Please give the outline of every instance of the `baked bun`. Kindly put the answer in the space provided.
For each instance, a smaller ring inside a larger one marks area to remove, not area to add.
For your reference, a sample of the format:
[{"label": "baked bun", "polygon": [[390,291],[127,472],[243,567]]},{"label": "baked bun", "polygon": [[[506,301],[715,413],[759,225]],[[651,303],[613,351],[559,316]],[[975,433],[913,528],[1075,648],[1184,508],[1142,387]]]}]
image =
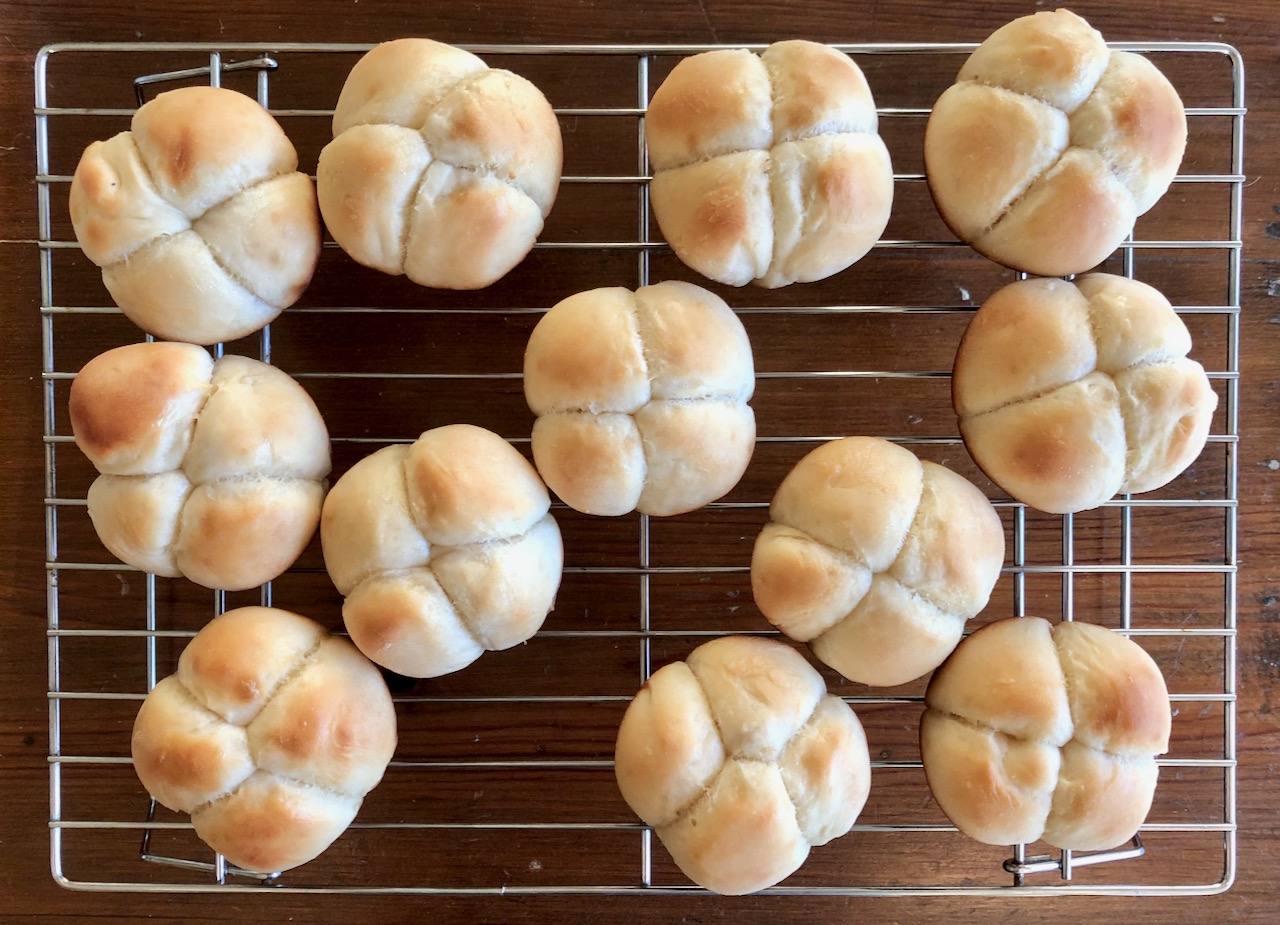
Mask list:
[{"label": "baked bun", "polygon": [[753,637],[721,637],[696,648],[685,661],[668,664],[652,675],[628,707],[619,730],[614,761],[621,794],[639,817],[654,829],[682,871],[697,884],[722,894],[744,894],[775,885],[800,867],[811,849],[848,832],[865,804],[870,788],[870,761],[864,732],[854,712],[840,699],[827,693],[821,676],[796,651],[779,642]]},{"label": "baked bun", "polygon": [[532,247],[556,198],[562,162],[562,145],[558,121],[548,102],[532,83],[508,71],[488,68],[481,59],[457,48],[426,39],[405,38],[378,45],[356,62],[343,87],[333,117],[334,140],[320,153],[317,178],[320,209],[333,239],[357,262],[393,275],[405,274],[420,285],[449,289],[478,289],[495,282],[520,262]]},{"label": "baked bun", "polygon": [[797,463],[779,487],[770,507],[771,520],[757,538],[750,568],[755,601],[766,618],[793,639],[808,643],[817,657],[850,680],[887,687],[912,681],[938,666],[958,644],[966,621],[985,608],[1004,561],[1004,533],[1000,518],[985,496],[964,478],[881,438],[849,437],[819,446]]},{"label": "baked bun", "polygon": [[303,616],[274,608],[246,607],[217,616],[192,639],[180,657],[177,672],[161,681],[143,702],[132,731],[132,758],[140,781],[157,802],[175,811],[190,814],[197,835],[234,865],[250,871],[279,872],[308,862],[325,850],[352,822],[365,795],[379,782],[396,746],[396,718],[390,695],[379,671],[348,642]]},{"label": "baked bun", "polygon": [[1030,273],[1054,277],[1086,271],[1104,260],[1130,234],[1136,220],[1164,194],[1179,168],[1186,144],[1187,126],[1183,105],[1172,85],[1146,57],[1108,49],[1101,35],[1071,11],[1059,10],[1022,17],[1000,28],[975,50],[950,86],[936,102],[924,133],[927,182],[942,218],[960,239],[993,261]]},{"label": "baked bun", "polygon": [[549,495],[533,468],[507,441],[479,427],[459,423],[426,431],[414,444],[385,447],[360,461],[339,479],[326,499],[320,527],[325,561],[331,580],[346,598],[342,616],[353,642],[372,660],[400,674],[419,678],[440,676],[468,666],[485,651],[506,649],[526,641],[536,633],[553,605],[562,572],[563,554],[559,528],[549,512]]},{"label": "baked bun", "polygon": [[1029,279],[1008,285],[991,296],[974,316],[961,340],[952,377],[953,402],[967,449],[986,474],[1014,498],[1048,513],[1068,513],[1097,507],[1118,493],[1144,493],[1169,483],[1196,459],[1205,445],[1217,398],[1201,365],[1186,356],[1192,344],[1188,330],[1164,296],[1145,283],[1106,274],[1090,274],[1071,283],[1056,279]]},{"label": "baked bun", "polygon": [[769,288],[824,279],[845,269],[866,254],[884,231],[892,203],[893,177],[888,151],[877,133],[877,112],[863,73],[848,56],[825,45],[797,40],[774,43],[759,56],[745,50],[716,50],[681,60],[653,95],[644,122],[653,176],[649,189],[654,214],[668,243],[683,262],[711,279],[737,287],[751,282]]},{"label": "baked bun", "polygon": [[71,184],[69,207],[75,234],[86,256],[102,269],[104,283],[119,307],[139,327],[157,337],[207,345],[241,337],[261,328],[299,298],[313,275],[321,243],[315,193],[309,176],[297,171],[297,153],[276,120],[253,99],[234,91],[204,86],[183,88],[162,93],[136,111],[129,131],[89,145],[82,155]]},{"label": "baked bun", "polygon": [[754,411],[746,404],[755,389],[751,346],[741,322],[718,296],[689,283],[669,281],[637,289],[603,288],[576,294],[555,305],[539,322],[530,336],[524,360],[524,390],[529,406],[538,417],[531,436],[534,459],[548,486],[570,507],[589,514],[620,515],[635,510],[654,515],[670,515],[697,509],[729,492],[743,475],[755,447]]},{"label": "baked bun", "polygon": [[1153,756],[1167,752],[1172,719],[1167,690],[1158,666],[1139,645],[1103,627],[1079,622],[1052,624],[1035,617],[1018,617],[987,625],[963,641],[929,681],[921,727],[921,752],[929,785],[941,809],[962,832],[986,844],[1009,845],[1044,840],[1058,848],[1102,851],[1132,839],[1149,811],[1159,773]]},{"label": "baked bun", "polygon": [[314,536],[330,471],[329,438],[324,422],[310,396],[288,375],[276,368],[245,357],[226,355],[215,362],[204,348],[188,344],[155,342],[129,345],[110,350],[88,362],[71,383],[70,417],[76,444],[101,473],[88,490],[88,512],[104,546],[128,565],[166,577],[184,577],[209,588],[241,591],[272,580],[289,568]]}]

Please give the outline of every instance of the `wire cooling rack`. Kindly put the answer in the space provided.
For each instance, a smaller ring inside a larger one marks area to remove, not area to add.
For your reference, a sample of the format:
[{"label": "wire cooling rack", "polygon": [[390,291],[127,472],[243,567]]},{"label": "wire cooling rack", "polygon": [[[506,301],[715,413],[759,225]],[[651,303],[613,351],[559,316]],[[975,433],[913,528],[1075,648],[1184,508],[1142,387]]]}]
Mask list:
[{"label": "wire cooling rack", "polygon": [[[1235,875],[1236,532],[1243,89],[1242,61],[1234,48],[1208,42],[1115,45],[1153,57],[1188,103],[1190,141],[1180,177],[1104,269],[1148,281],[1171,296],[1221,399],[1208,445],[1195,466],[1166,489],[1074,516],[1048,517],[1007,499],[974,468],[957,436],[946,389],[954,346],[976,304],[1013,276],[961,247],[937,220],[924,186],[919,146],[929,108],[973,45],[841,45],[868,73],[897,173],[894,215],[884,240],[858,265],[828,282],[779,291],[720,290],[746,324],[756,350],[759,442],[748,476],[726,499],[685,517],[592,519],[555,507],[566,541],[566,572],[556,609],[532,642],[433,683],[391,679],[401,723],[398,755],[351,829],[319,860],[279,877],[244,875],[199,843],[186,820],[156,807],[131,773],[128,736],[138,704],[210,615],[247,603],[276,603],[339,627],[337,599],[314,546],[291,572],[253,594],[223,594],[135,572],[111,560],[94,538],[83,499],[94,474],[72,443],[64,410],[70,378],[95,353],[142,337],[119,313],[75,243],[65,206],[70,176],[84,144],[124,129],[135,105],[157,90],[185,82],[223,83],[258,97],[298,144],[303,169],[313,169],[343,77],[367,45],[61,44],[42,49],[35,65],[35,107],[43,341],[51,862],[56,881],[76,889],[168,891],[284,890],[431,894],[697,892],[618,797],[610,766],[614,731],[628,700],[651,669],[724,632],[772,633],[751,604],[747,562],[774,488],[790,466],[817,443],[850,433],[878,433],[958,470],[987,490],[1005,522],[1010,554],[990,606],[970,626],[1015,613],[1095,621],[1127,634],[1153,654],[1168,679],[1175,722],[1153,809],[1133,847],[1097,855],[1050,852],[1043,845],[985,847],[958,834],[928,797],[915,738],[924,683],[876,691],[823,674],[861,716],[873,753],[873,794],[854,832],[814,852],[803,869],[771,893],[869,894],[1213,893],[1229,888]],[[530,420],[518,383],[523,342],[542,311],[573,290],[690,275],[663,245],[648,211],[643,116],[650,94],[677,59],[706,47],[471,46],[472,50],[539,83],[558,110],[567,148],[561,198],[535,251],[508,279],[479,294],[437,293],[361,270],[328,242],[309,293],[265,332],[224,348],[281,364],[314,394],[334,434],[335,477],[364,453],[454,419],[492,427],[526,451]]]}]

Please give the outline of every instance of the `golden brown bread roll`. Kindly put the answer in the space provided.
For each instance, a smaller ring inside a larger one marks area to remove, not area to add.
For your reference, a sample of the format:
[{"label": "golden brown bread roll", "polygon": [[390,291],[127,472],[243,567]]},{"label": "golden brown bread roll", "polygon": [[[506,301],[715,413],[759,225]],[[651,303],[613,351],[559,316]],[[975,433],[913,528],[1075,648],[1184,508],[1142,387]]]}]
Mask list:
[{"label": "golden brown bread roll", "polygon": [[481,59],[465,51],[428,39],[408,38],[379,44],[356,63],[344,85],[333,116],[333,140],[320,154],[317,176],[319,203],[325,223],[337,243],[359,263],[434,288],[477,289],[495,282],[521,261],[534,244],[558,192],[563,146],[556,116],[541,92],[530,82],[508,71],[488,68]]},{"label": "golden brown bread roll", "polygon": [[777,884],[801,866],[811,849],[846,833],[857,819],[870,791],[870,761],[862,726],[847,704],[827,693],[821,677],[794,649],[773,640],[742,636],[719,638],[696,648],[685,661],[668,664],[652,675],[630,704],[619,729],[615,758],[616,777],[623,796],[639,817],[654,828],[680,869],[699,885],[723,894],[745,894]]},{"label": "golden brown bread roll", "polygon": [[76,236],[86,256],[103,270],[104,283],[123,312],[142,329],[160,338],[206,344],[238,338],[261,328],[298,299],[312,277],[320,249],[320,232],[315,193],[308,175],[298,172],[296,151],[272,116],[251,98],[234,91],[210,87],[189,87],[162,93],[135,112],[130,130],[88,146],[77,167],[70,191],[70,212]]},{"label": "golden brown bread roll", "polygon": [[162,680],[144,701],[134,723],[131,748],[135,770],[146,789],[165,807],[191,815],[196,834],[235,865],[250,871],[279,872],[313,860],[349,826],[366,794],[380,781],[396,745],[396,720],[391,698],[378,670],[349,643],[303,616],[272,608],[246,607],[217,616],[193,638],[179,659],[177,673]]},{"label": "golden brown bread roll", "polygon": [[310,396],[283,371],[251,359],[228,354],[215,362],[203,348],[188,344],[156,342],[128,345],[105,352],[87,363],[71,384],[70,415],[75,442],[101,473],[88,490],[88,511],[100,539],[113,554],[134,567],[166,577],[184,576],[211,589],[241,590],[271,581],[292,565],[315,533],[330,467],[328,430]]},{"label": "golden brown bread roll", "polygon": [[979,490],[961,476],[880,438],[850,437],[824,444],[804,457],[783,480],[770,506],[771,521],[756,539],[751,566],[752,593],[762,613],[791,638],[808,643],[819,659],[853,681],[884,686],[906,683],[927,673],[943,661],[960,639],[965,622],[985,607],[1003,564],[1004,531],[998,514]]},{"label": "golden brown bread roll", "polygon": [[553,605],[562,572],[563,553],[559,529],[549,510],[549,495],[533,468],[507,441],[480,427],[458,424],[428,430],[414,444],[385,447],[360,461],[339,479],[326,500],[320,524],[327,573],[344,596],[343,619],[354,643],[372,660],[402,675],[434,677],[462,669],[488,650],[502,650],[525,642],[537,632]]},{"label": "golden brown bread roll", "polygon": [[925,131],[925,161],[928,184],[942,218],[960,239],[998,263],[1033,274],[1059,276],[1086,271],[1105,259],[1168,188],[1181,162],[1188,134],[1184,110],[1176,90],[1148,59],[1128,52],[1110,51],[1099,33],[1069,10],[1026,15],[1000,28],[976,49],[935,105]]},{"label": "golden brown bread roll", "polygon": [[1043,840],[1062,849],[1098,850],[1114,847],[1133,837],[1150,809],[1158,773],[1153,756],[1167,752],[1171,721],[1167,689],[1158,666],[1139,645],[1108,629],[1078,621],[1052,624],[1036,617],[1006,619],[983,627],[964,640],[930,680],[921,727],[921,750],[928,782],[941,809],[964,833],[987,844],[1019,844]]},{"label": "golden brown bread roll", "polygon": [[654,214],[668,243],[683,262],[711,279],[737,287],[751,282],[770,288],[823,279],[843,270],[866,254],[884,231],[891,207],[893,180],[888,152],[877,133],[877,113],[863,73],[848,56],[822,44],[797,40],[775,43],[758,56],[745,50],[716,50],[681,60],[654,94],[646,113],[645,130],[654,176],[649,188]]},{"label": "golden brown bread roll", "polygon": [[1072,283],[1054,279],[1031,279],[1013,283],[992,295],[975,314],[962,339],[953,370],[953,400],[967,448],[981,469],[1014,498],[1048,513],[1067,513],[1097,507],[1118,493],[1145,493],[1169,483],[1194,461],[1205,445],[1217,398],[1201,365],[1187,357],[1192,342],[1186,327],[1163,295],[1145,283],[1105,274],[1089,274]]},{"label": "golden brown bread roll", "polygon": [[532,432],[532,448],[537,468],[549,487],[570,507],[589,514],[620,515],[635,510],[654,515],[671,515],[697,509],[730,491],[745,472],[755,445],[754,413],[747,403],[755,387],[751,346],[741,322],[718,296],[688,283],[668,281],[631,291],[621,288],[596,289],[573,295],[554,306],[539,322],[530,336],[524,360],[524,391],[530,408],[538,417]]}]

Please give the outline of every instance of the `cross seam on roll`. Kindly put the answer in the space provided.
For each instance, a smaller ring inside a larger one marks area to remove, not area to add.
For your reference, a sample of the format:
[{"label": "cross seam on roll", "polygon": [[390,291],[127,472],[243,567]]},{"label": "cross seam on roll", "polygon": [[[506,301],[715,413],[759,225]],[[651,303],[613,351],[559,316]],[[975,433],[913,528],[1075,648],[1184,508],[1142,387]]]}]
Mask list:
[{"label": "cross seam on roll", "polygon": [[1112,378],[1109,374],[1095,368],[1079,378],[1020,396],[1015,397],[994,406],[963,417],[966,422],[976,420],[999,412],[1013,406],[1025,403],[1038,401],[1078,385],[1082,381],[1090,375],[1099,374]]},{"label": "cross seam on roll", "polygon": [[[901,588],[917,603],[922,605],[947,620],[958,620],[962,625],[967,622],[966,618],[943,607],[923,594],[918,590],[894,577],[887,570],[882,572],[872,572],[872,580],[892,582]],[[807,641],[811,645],[818,645],[825,636],[848,621],[857,621],[866,616],[862,606],[869,602],[871,596],[869,590],[854,606],[852,610],[836,620],[833,624]]]},{"label": "cross seam on roll", "polygon": [[[1100,74],[1087,94],[1076,107],[1069,110],[1060,108],[1050,101],[1025,91],[997,83],[989,79],[972,77],[956,81],[957,85],[970,83],[990,89],[1011,93],[1042,104],[1070,118],[1092,100],[1102,83],[1105,71]],[[1112,175],[1128,193],[1132,194],[1120,173],[1116,170],[1113,161],[1108,159],[1106,151],[1092,146],[1074,144],[1069,141],[1067,146],[1059,155],[1052,165],[1046,168],[1028,184],[1028,189],[1043,180],[1069,151],[1076,148],[1087,150],[1097,155]],[[984,232],[991,230],[1016,202],[1024,197],[1026,190],[1022,194],[1016,197],[988,227]]]},{"label": "cross seam on roll", "polygon": [[242,724],[234,723],[200,699],[190,688],[178,680],[176,683],[178,691],[192,704],[208,714],[214,722],[215,721],[243,728]]},{"label": "cross seam on roll", "polygon": [[[281,170],[253,182],[207,207],[197,215],[188,219],[193,226],[212,212],[229,203],[243,194],[292,174],[295,170]],[[145,167],[145,159],[139,153]]]},{"label": "cross seam on roll", "polygon": [[1003,563],[1004,533],[999,516],[984,494],[963,476],[882,438],[849,437],[830,441],[806,454],[783,479],[770,504],[769,523],[759,532],[751,559],[752,594],[761,614],[790,638],[808,644],[818,659],[852,681],[881,687],[908,683],[938,666],[960,641],[966,621],[986,607]]},{"label": "cross seam on roll", "polygon": [[353,805],[353,808],[358,809],[364,798],[317,783],[274,771],[269,771],[259,768],[255,773],[261,772],[269,774],[278,782],[287,784],[296,788],[313,791]]},{"label": "cross seam on roll", "polygon": [[[1116,389],[1122,440],[1125,450],[1125,463],[1121,484],[1117,487],[1122,487],[1129,474],[1129,460],[1132,459],[1136,443],[1131,425],[1119,396],[1119,385],[1116,381],[1116,374],[1146,364],[1139,361],[1116,371],[1100,369],[1100,359],[1101,338],[1099,332],[1098,306],[1095,299],[1085,295],[1084,316],[1094,349],[1094,371],[1105,375]],[[1163,348],[1159,353],[1168,354],[1168,348]]]},{"label": "cross seam on roll", "polygon": [[264,297],[261,292],[254,289],[245,278],[231,267],[222,253],[193,226],[191,230],[195,232],[207,249],[212,261],[231,281],[248,295],[267,306],[272,310],[282,310],[285,306],[279,305]]},{"label": "cross seam on roll", "polygon": [[650,100],[644,125],[653,174],[650,183],[651,206],[664,238],[681,261],[711,279],[736,287],[751,283],[769,288],[825,279],[848,268],[869,252],[884,232],[892,202],[893,173],[889,154],[879,134],[875,105],[864,75],[850,55],[816,42],[795,40],[775,43],[757,54],[746,49],[720,49],[685,58],[667,75]]},{"label": "cross seam on roll", "polygon": [[265,697],[259,710],[242,724],[242,728],[247,728],[262,712],[271,701],[277,696],[292,682],[298,678],[315,662],[320,651],[328,637],[321,636],[312,647],[300,656],[295,664],[280,678]]},{"label": "cross seam on roll", "polygon": [[828,692],[821,676],[798,652],[783,643],[758,637],[726,636],[702,644],[684,660],[660,667],[633,698],[619,726],[614,756],[614,772],[623,799],[662,842],[681,871],[695,883],[722,894],[739,895],[772,886],[799,870],[813,849],[849,832],[865,805],[870,785],[870,759],[862,726],[850,705]]},{"label": "cross seam on roll", "polygon": [[[104,271],[115,269],[127,263],[131,258],[180,234],[190,231],[197,235],[208,251],[214,263],[232,282],[252,297],[266,304],[273,310],[281,310],[287,306],[275,304],[255,291],[241,275],[232,270],[215,248],[195,226],[210,213],[231,202],[244,194],[297,172],[293,170],[283,170],[253,182],[207,207],[194,217],[186,216],[187,225],[184,229],[157,234],[135,247],[127,253],[108,263],[101,264],[100,269]],[[167,199],[155,184],[150,166],[130,134],[130,141],[134,146],[151,191],[169,206],[180,212],[179,208]]]},{"label": "cross seam on roll", "polygon": [[[1037,737],[1015,734],[990,723],[961,714],[933,707],[927,708],[937,714],[974,730],[994,734],[1021,743],[1057,748],[1062,747],[1066,742],[1060,743],[1051,737]],[[1072,725],[1071,735],[1066,741],[1074,741],[1074,721]],[[1102,749],[1092,749],[1104,754],[1108,754]]]},{"label": "cross seam on roll", "polygon": [[[475,615],[467,612],[436,574],[432,573],[436,583],[449,606],[457,617],[459,626],[475,644],[487,651],[492,651],[493,647],[490,640],[482,636],[471,623]],[[437,547],[432,546],[432,553],[428,561],[435,557],[434,553]],[[461,549],[467,547],[447,547],[446,552],[455,549]],[[482,545],[487,542],[483,540],[478,543],[467,545],[472,546]]]},{"label": "cross seam on roll", "polygon": [[[174,528],[168,543],[164,547],[161,554],[168,561],[176,564],[179,551],[179,544],[184,525],[184,513],[188,504],[198,487],[187,478],[187,489],[178,505],[174,519]],[[152,476],[138,475],[140,476],[124,476],[128,478],[146,479]]]},{"label": "cross seam on roll", "polygon": [[[489,73],[490,68],[486,67],[466,73],[450,84],[443,90],[434,105],[428,108],[424,114],[420,125],[415,127],[420,134],[425,133],[432,116],[444,105],[445,101],[457,91],[464,89],[472,83],[477,82]],[[412,126],[403,126],[407,128]]]},{"label": "cross seam on roll", "polygon": [[[450,546],[430,543],[426,558],[416,566],[373,569],[364,574],[352,585],[349,593],[345,596],[349,597],[367,582],[395,574],[409,574],[416,568],[429,568],[432,562],[452,552],[516,543],[522,540],[533,530],[543,523],[545,517],[536,521],[519,534],[502,537],[485,537],[474,542]],[[437,586],[458,619],[458,624],[476,644],[487,651],[494,651],[492,640],[487,638],[473,626],[474,614],[463,607],[442,581],[433,573]],[[405,454],[397,470],[407,487],[409,456]],[[413,516],[413,505],[408,510],[411,521],[420,534],[424,534],[422,526]]]},{"label": "cross seam on roll", "polygon": [[[834,128],[800,133],[781,142],[771,137],[768,147],[742,147],[711,154],[703,154],[678,161],[662,169],[667,170],[677,170],[687,167],[704,164],[722,157],[761,152],[767,155],[778,145],[823,138],[851,135],[878,136],[878,131],[853,128]],[[771,92],[774,85],[770,82]]]},{"label": "cross seam on roll", "polygon": [[326,569],[343,599],[343,620],[356,646],[377,664],[406,677],[432,678],[462,670],[486,652],[510,649],[531,640],[553,608],[563,566],[563,546],[546,489],[532,465],[505,439],[476,425],[453,424],[426,431],[411,445],[386,446],[360,460],[340,478],[327,497],[321,519],[321,538]]},{"label": "cross seam on roll", "polygon": [[252,755],[252,747],[249,746],[251,768],[247,772],[244,777],[222,792],[214,795],[199,805],[193,807],[188,815],[193,818],[209,809],[234,797],[235,795],[251,777],[261,771]]},{"label": "cross seam on roll", "polygon": [[403,38],[376,45],[357,61],[347,76],[334,109],[331,140],[320,153],[316,168],[318,205],[335,243],[358,263],[433,289],[474,290],[492,285],[524,260],[542,232],[559,188],[564,148],[555,110],[532,82],[512,71],[490,66],[472,53],[425,38]]},{"label": "cross seam on roll", "polygon": [[[892,560],[884,569],[876,571],[860,557],[857,550],[847,549],[829,544],[799,527],[782,520],[774,521],[797,532],[816,545],[854,563],[870,572],[872,579],[881,578],[892,581],[914,598],[948,618],[968,620],[952,612],[911,585],[895,577],[891,573],[903,554],[910,540],[916,533],[916,525],[924,497],[924,486],[922,478],[920,492],[917,498],[909,527],[902,538]],[[815,641],[846,620],[852,618],[868,595],[864,595],[850,611],[821,633],[814,637]]]},{"label": "cross seam on roll", "polygon": [[131,256],[161,239],[186,230],[190,230],[194,221],[163,196],[155,182],[150,166],[146,161],[131,131],[120,133],[128,138],[128,143],[132,148],[142,169],[143,176],[148,186],[148,192],[167,205],[182,217],[185,222],[185,228],[154,236],[132,248],[116,260],[102,266],[103,269],[121,264]]},{"label": "cross seam on roll", "polygon": [[639,300],[632,292],[628,299],[628,309],[627,313],[631,319],[638,355],[643,366],[642,377],[648,381],[649,393],[646,397],[646,402],[653,400],[652,390],[655,377],[654,369],[656,365],[650,344],[651,337],[645,333],[652,335],[652,331],[645,332],[647,328],[651,328],[650,319],[641,314]]},{"label": "cross seam on roll", "polygon": [[[655,828],[666,829],[679,823],[693,813],[715,788],[731,762],[756,765],[767,768],[776,767],[792,742],[796,740],[814,720],[824,699],[818,698],[809,714],[782,746],[774,760],[750,757],[743,754],[730,752],[726,744],[722,728],[704,684],[694,667],[690,664],[690,672],[698,686],[708,709],[708,713],[724,754],[724,759],[713,777],[679,809],[669,821]],[[808,842],[807,836],[799,815],[799,810],[794,796],[788,788],[784,776],[783,785],[797,829]]]},{"label": "cross seam on roll", "polygon": [[1027,199],[1032,192],[1046,182],[1046,178],[1052,176],[1052,171],[1060,165],[1063,159],[1071,148],[1070,144],[1058,154],[1054,161],[1038,174],[1029,178],[987,224],[974,235],[975,240],[980,240],[995,230],[1002,220]]},{"label": "cross seam on roll", "polygon": [[402,211],[402,228],[399,241],[400,251],[399,265],[402,269],[407,263],[415,224],[412,220],[421,191],[427,180],[427,174],[433,159],[429,146],[423,138],[423,143],[428,159],[410,193],[406,199]]},{"label": "cross seam on roll", "polygon": [[226,789],[192,808],[189,814],[193,818],[216,805],[233,798],[250,778],[259,773],[268,774],[278,781],[298,787],[305,787],[359,805],[362,799],[340,790],[327,787],[315,782],[293,777],[261,767],[252,741],[247,735],[248,728],[283,690],[291,682],[298,678],[315,660],[317,655],[329,637],[321,636],[277,682],[263,699],[260,707],[253,715],[238,723],[224,716],[203,701],[179,678],[175,678],[177,690],[192,703],[210,715],[215,722],[235,727],[246,733],[246,747],[252,767],[242,778]]}]

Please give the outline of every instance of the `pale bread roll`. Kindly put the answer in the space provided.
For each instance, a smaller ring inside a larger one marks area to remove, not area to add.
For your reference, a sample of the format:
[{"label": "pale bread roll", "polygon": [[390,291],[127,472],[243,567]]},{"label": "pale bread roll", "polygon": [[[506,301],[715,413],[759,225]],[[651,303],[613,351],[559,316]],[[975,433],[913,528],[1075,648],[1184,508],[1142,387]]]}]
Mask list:
[{"label": "pale bread roll", "polygon": [[1127,237],[1137,219],[1159,200],[1177,173],[1187,141],[1185,110],[1174,88],[1145,56],[1109,50],[1100,34],[1068,9],[1025,16],[1001,27],[976,49],[933,108],[925,133],[925,175],[939,213],[956,236],[987,257],[1012,268],[1039,275],[1060,276],[1086,271],[1104,260]]},{"label": "pale bread roll", "polygon": [[758,56],[745,50],[715,50],[681,60],[654,94],[646,113],[645,132],[654,174],[649,190],[654,213],[667,241],[681,260],[710,279],[736,286],[752,283],[769,288],[824,279],[845,269],[866,254],[883,233],[890,211],[894,183],[888,151],[877,133],[877,113],[862,70],[844,54],[815,42],[795,40],[775,43]]},{"label": "pale bread roll", "polygon": [[296,151],[272,116],[253,99],[234,91],[210,87],[188,87],[162,93],[135,112],[130,130],[88,146],[81,158],[71,184],[69,205],[74,231],[86,256],[103,270],[104,283],[123,312],[144,330],[160,338],[206,344],[239,338],[262,327],[299,299],[313,275],[321,244],[315,191],[307,174],[298,172]]},{"label": "pale bread roll", "polygon": [[984,843],[1006,845],[1044,840],[1057,847],[1078,850],[1106,850],[1132,839],[1149,811],[1158,774],[1154,756],[1166,752],[1172,724],[1167,690],[1158,666],[1139,645],[1108,629],[1079,621],[1053,624],[1035,617],[1006,619],[981,628],[964,641],[930,679],[921,726],[921,750],[928,782],[940,807],[962,832]]},{"label": "pale bread roll", "polygon": [[342,616],[353,641],[370,659],[400,674],[420,678],[440,676],[466,667],[487,650],[503,650],[527,641],[538,631],[553,606],[563,567],[563,548],[547,491],[532,466],[506,441],[483,428],[460,424],[428,430],[411,446],[388,446],[362,459],[338,480],[326,499],[321,520],[321,533],[326,569],[345,601]]},{"label": "pale bread roll", "polygon": [[614,767],[622,796],[643,821],[652,826],[682,871],[699,885],[723,894],[747,894],[779,883],[802,865],[810,849],[846,833],[855,822],[870,792],[870,761],[863,729],[852,709],[827,692],[820,675],[794,650],[776,641],[741,636],[718,638],[695,649],[686,661],[669,663],[654,674],[633,699],[619,728]]},{"label": "pale bread roll", "polygon": [[108,351],[87,363],[71,385],[70,416],[76,443],[101,473],[88,490],[88,512],[100,539],[111,553],[136,568],[166,577],[184,576],[207,587],[238,591],[271,581],[292,565],[315,534],[330,467],[328,432],[313,401],[297,382],[275,367],[232,354],[214,361],[201,346],[159,342],[129,345]]},{"label": "pale bread roll", "polygon": [[532,434],[533,457],[546,484],[569,506],[585,513],[616,517],[634,510],[662,517],[697,509],[729,492],[741,478],[754,451],[755,423],[748,401],[755,389],[752,349],[742,324],[720,297],[689,283],[668,281],[631,291],[621,288],[598,289],[572,295],[549,310],[531,333],[524,359],[524,397],[537,417]]},{"label": "pale bread roll", "polygon": [[1003,564],[1004,533],[1000,518],[983,494],[964,478],[939,465],[918,459],[910,451],[879,438],[851,437],[827,443],[806,455],[783,480],[770,506],[770,521],[756,539],[751,566],[752,591],[760,611],[789,637],[809,644],[819,659],[853,681],[885,686],[907,683],[941,664],[959,641],[965,622],[985,607]]},{"label": "pale bread roll", "polygon": [[1145,283],[1107,274],[1089,274],[1072,283],[1054,279],[1029,279],[1008,285],[991,296],[975,314],[962,339],[953,370],[952,395],[965,445],[982,470],[1015,499],[1052,514],[1094,509],[1118,493],[1148,492],[1169,483],[1193,462],[1204,448],[1218,399],[1201,365],[1186,356],[1192,346],[1187,328],[1164,296]]},{"label": "pale bread roll", "polygon": [[356,63],[343,86],[333,117],[333,140],[320,154],[317,175],[319,204],[325,223],[337,243],[358,263],[435,288],[478,289],[497,281],[521,261],[532,247],[557,195],[562,160],[562,141],[556,116],[541,92],[527,80],[505,70],[489,69],[478,56],[428,39],[406,38],[379,44]]},{"label": "pale bread roll", "polygon": [[379,782],[396,746],[396,722],[391,697],[377,669],[346,640],[330,636],[322,626],[296,614],[271,608],[245,607],[218,616],[192,639],[180,658],[177,673],[162,680],[144,701],[134,723],[131,748],[135,770],[144,786],[163,806],[191,815],[196,834],[234,865],[253,872],[280,872],[308,862],[325,850],[350,825],[367,793]]}]

